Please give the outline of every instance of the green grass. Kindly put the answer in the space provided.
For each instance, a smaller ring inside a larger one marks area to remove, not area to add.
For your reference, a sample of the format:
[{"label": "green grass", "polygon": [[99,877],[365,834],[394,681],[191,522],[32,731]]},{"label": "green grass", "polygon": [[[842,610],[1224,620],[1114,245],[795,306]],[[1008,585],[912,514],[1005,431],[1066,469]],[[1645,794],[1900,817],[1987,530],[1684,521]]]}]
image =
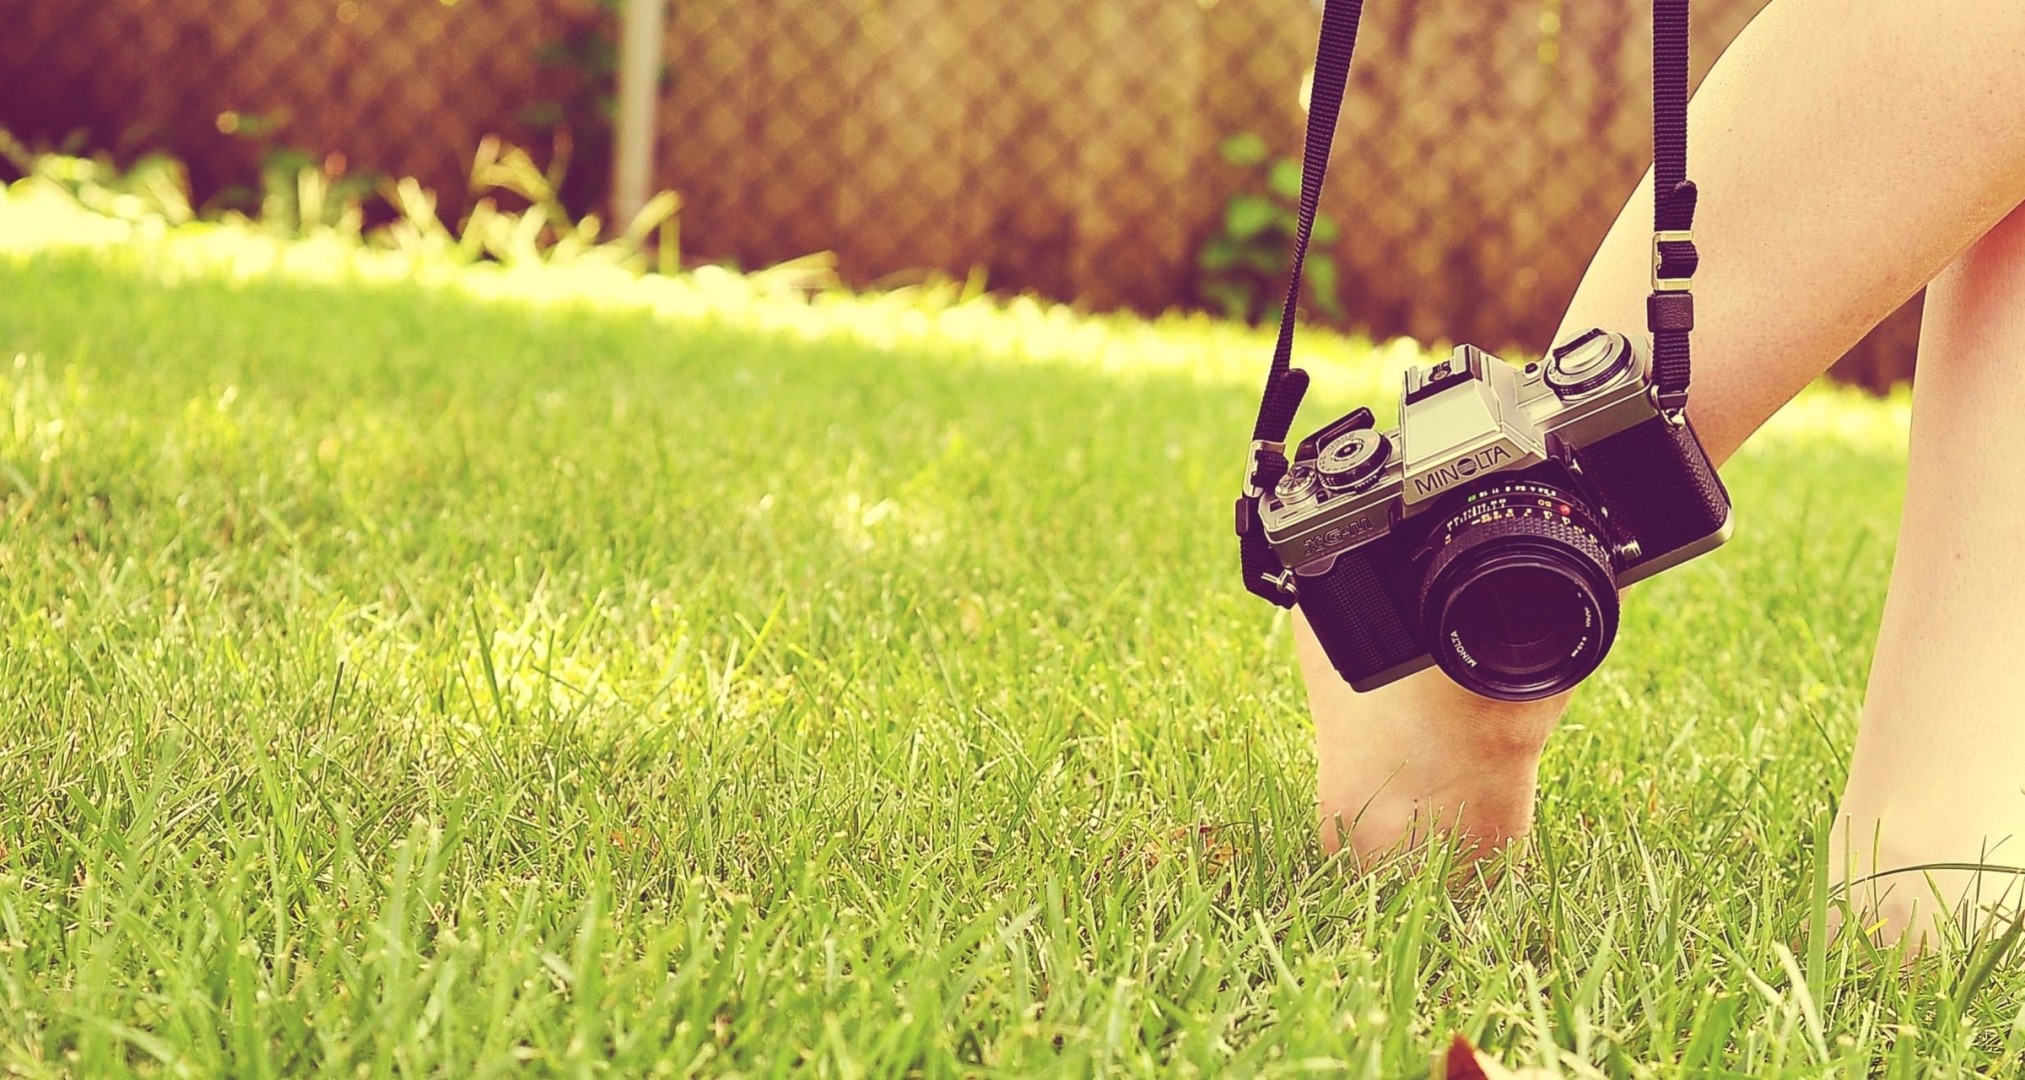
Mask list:
[{"label": "green grass", "polygon": [[[1311,760],[1286,621],[1238,589],[1228,515],[1263,339],[1209,322],[1097,320],[918,296],[804,302],[723,277],[657,283],[561,271],[408,271],[327,245],[286,247],[217,229],[61,250],[20,243],[0,259],[0,1072],[22,1075],[993,1074],[1127,1072],[1420,1076],[1449,1032],[1569,1076],[2014,1074],[2025,1056],[2024,980],[1963,949],[1903,972],[1817,934],[1816,840],[1840,780],[1887,568],[1903,464],[1905,405],[1813,390],[1728,469],[1743,528],[1733,546],[1636,590],[1616,649],[1548,750],[1537,842],[1502,885],[1450,893],[1441,863],[1360,876],[1320,855],[1312,837]],[[1314,418],[1382,391],[1406,353],[1329,339]]]}]

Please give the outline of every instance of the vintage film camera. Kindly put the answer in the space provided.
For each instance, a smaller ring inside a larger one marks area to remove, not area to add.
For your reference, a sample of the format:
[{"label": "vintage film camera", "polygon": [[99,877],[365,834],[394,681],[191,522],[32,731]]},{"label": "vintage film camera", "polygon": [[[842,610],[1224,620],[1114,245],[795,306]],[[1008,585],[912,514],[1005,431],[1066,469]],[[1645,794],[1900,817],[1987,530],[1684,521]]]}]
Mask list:
[{"label": "vintage film camera", "polygon": [[1690,286],[1698,261],[1692,232],[1697,190],[1686,180],[1689,0],[1653,0],[1654,83],[1653,258],[1646,338],[1595,328],[1556,345],[1544,360],[1518,369],[1465,344],[1441,363],[1408,371],[1396,429],[1378,432],[1369,409],[1358,409],[1307,437],[1288,457],[1286,436],[1307,386],[1307,375],[1291,364],[1301,280],[1364,0],[1329,0],[1324,4],[1303,161],[1303,179],[1290,282],[1234,516],[1245,588],[1280,607],[1300,606],[1336,670],[1358,691],[1373,689],[1434,664],[1465,689],[1500,700],[1532,700],[1565,691],[1590,674],[1605,657],[1617,631],[1618,588],[1716,548],[1732,534],[1731,502],[1686,416],[1694,309]]},{"label": "vintage film camera", "polygon": [[1461,686],[1485,696],[1522,701],[1573,687],[1600,663],[1615,637],[1618,588],[1715,548],[1731,536],[1732,518],[1728,495],[1688,424],[1666,417],[1655,404],[1647,348],[1621,333],[1591,329],[1521,370],[1464,344],[1442,363],[1408,370],[1396,430],[1377,431],[1369,409],[1357,409],[1303,440],[1284,474],[1259,503],[1259,521],[1328,657],[1355,689],[1368,690],[1435,663]]}]

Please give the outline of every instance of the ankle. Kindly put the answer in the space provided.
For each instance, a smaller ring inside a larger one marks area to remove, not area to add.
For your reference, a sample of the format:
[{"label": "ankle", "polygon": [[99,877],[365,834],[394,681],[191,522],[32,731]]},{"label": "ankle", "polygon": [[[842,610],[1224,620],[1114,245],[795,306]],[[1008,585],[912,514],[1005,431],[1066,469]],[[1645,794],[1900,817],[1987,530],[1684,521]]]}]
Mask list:
[{"label": "ankle", "polygon": [[1496,701],[1467,693],[1438,671],[1430,669],[1366,694],[1352,694],[1330,670],[1327,682],[1308,672],[1317,728],[1318,790],[1324,848],[1331,850],[1347,842],[1363,861],[1440,834],[1451,835],[1479,855],[1495,851],[1529,831],[1539,757],[1564,703],[1560,700],[1520,703]]},{"label": "ankle", "polygon": [[1511,702],[1482,697],[1464,689],[1435,669],[1412,677],[1425,680],[1425,686],[1420,688],[1425,716],[1433,718],[1446,729],[1443,735],[1454,740],[1457,747],[1487,764],[1501,763],[1530,770],[1538,761],[1545,744],[1566,709],[1570,694],[1535,701]]}]

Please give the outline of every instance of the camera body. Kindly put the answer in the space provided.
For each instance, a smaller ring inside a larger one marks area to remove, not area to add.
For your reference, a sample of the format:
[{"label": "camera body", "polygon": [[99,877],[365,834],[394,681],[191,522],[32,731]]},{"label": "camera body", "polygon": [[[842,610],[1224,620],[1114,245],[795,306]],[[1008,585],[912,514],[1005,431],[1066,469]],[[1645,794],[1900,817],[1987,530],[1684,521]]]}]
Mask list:
[{"label": "camera body", "polygon": [[1717,548],[1732,534],[1730,497],[1685,418],[1657,407],[1649,345],[1644,340],[1599,329],[1582,333],[1521,370],[1466,344],[1441,363],[1408,370],[1396,429],[1377,431],[1369,409],[1356,409],[1304,439],[1277,485],[1258,501],[1258,520],[1275,555],[1292,576],[1301,607],[1335,668],[1356,690],[1371,690],[1435,663],[1474,693],[1509,700],[1535,700],[1571,687],[1598,666],[1615,636],[1618,588]]}]

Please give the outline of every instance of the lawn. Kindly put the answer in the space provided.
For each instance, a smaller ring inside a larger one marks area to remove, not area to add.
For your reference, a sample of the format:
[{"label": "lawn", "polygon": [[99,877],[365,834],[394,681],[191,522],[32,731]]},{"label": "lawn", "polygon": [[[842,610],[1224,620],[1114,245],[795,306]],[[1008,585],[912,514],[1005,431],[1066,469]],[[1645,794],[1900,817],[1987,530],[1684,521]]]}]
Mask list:
[{"label": "lawn", "polygon": [[[1843,769],[1891,553],[1907,406],[1813,389],[1728,468],[1742,526],[1732,546],[1634,591],[1617,648],[1548,749],[1538,835],[1494,888],[1447,889],[1441,860],[1360,875],[1320,854],[1312,834],[1312,763],[1286,620],[1239,589],[1228,514],[1266,339],[1212,321],[1103,319],[925,289],[863,299],[708,273],[668,281],[588,268],[452,269],[206,225],[154,231],[60,221],[42,240],[0,202],[0,1072],[22,1075],[781,1075],[1215,1073],[1416,1077],[1455,1030],[1507,1061],[1573,1076],[2014,1074],[2025,1060],[2025,978],[1987,964],[1992,946],[1955,950],[1904,971],[1824,934],[1816,852]],[[1412,347],[1317,339],[1320,388],[1302,425],[1390,390]]]}]

